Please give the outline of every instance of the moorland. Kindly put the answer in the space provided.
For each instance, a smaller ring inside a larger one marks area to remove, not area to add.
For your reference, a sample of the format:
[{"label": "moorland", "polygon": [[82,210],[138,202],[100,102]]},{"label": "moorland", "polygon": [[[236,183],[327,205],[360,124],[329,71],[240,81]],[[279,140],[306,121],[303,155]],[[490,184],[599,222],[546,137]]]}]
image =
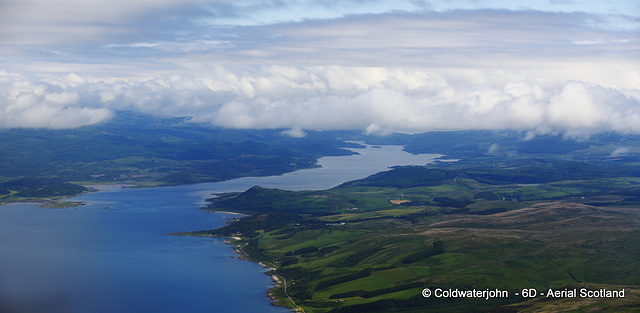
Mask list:
[{"label": "moorland", "polygon": [[[501,141],[502,151],[490,148],[495,134],[479,134],[472,146],[454,137],[469,139],[462,133],[421,135],[449,137],[448,153],[460,159],[456,162],[438,162],[424,166],[399,167],[327,190],[315,191],[291,191],[254,187],[242,193],[220,194],[211,199],[207,209],[239,212],[250,215],[219,229],[185,233],[191,235],[242,238],[235,243],[246,257],[266,264],[280,278],[280,284],[270,292],[282,305],[310,312],[519,312],[546,312],[635,311],[640,308],[640,209],[640,179],[637,161],[628,148],[625,155],[611,154],[617,149],[609,138],[602,137],[603,146],[596,141],[568,143],[565,147],[548,147],[548,143],[557,144],[563,138],[542,138],[537,142]],[[507,298],[424,298],[421,293],[424,288],[470,290],[507,290]],[[539,292],[581,290],[625,290],[625,297],[523,297],[523,289]],[[540,144],[544,149],[519,149],[518,145]],[[421,148],[416,140],[412,149]],[[632,139],[626,139],[626,145],[633,144]]]}]

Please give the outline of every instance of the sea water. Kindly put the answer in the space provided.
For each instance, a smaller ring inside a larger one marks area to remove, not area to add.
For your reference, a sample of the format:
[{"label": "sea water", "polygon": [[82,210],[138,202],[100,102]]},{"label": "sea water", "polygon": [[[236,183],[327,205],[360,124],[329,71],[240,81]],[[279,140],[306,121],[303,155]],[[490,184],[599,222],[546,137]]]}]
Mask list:
[{"label": "sea water", "polygon": [[129,189],[118,186],[102,187],[99,192],[90,193],[68,200],[86,202],[85,206],[77,208],[53,209],[43,208],[31,203],[19,203],[0,206],[0,312],[159,312],[287,312],[287,309],[271,306],[265,292],[272,286],[271,278],[263,273],[267,270],[252,262],[238,259],[231,246],[216,238],[166,236],[170,232],[193,231],[222,227],[232,214],[200,211],[205,199],[217,193],[245,190],[255,185],[292,190],[314,190],[330,188],[347,181],[365,177],[396,165],[426,164],[441,155],[413,155],[402,151],[400,146],[383,146],[379,148],[353,149],[359,155],[320,158],[321,168],[307,169],[276,176],[243,178],[222,182],[157,188]]}]

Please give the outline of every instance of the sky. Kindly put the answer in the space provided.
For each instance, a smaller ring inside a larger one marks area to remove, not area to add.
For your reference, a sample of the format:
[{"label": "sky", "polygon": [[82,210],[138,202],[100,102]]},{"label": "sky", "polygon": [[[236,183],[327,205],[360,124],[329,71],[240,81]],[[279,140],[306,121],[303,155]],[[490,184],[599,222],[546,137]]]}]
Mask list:
[{"label": "sky", "polygon": [[375,134],[475,129],[518,130],[534,134],[558,133],[570,137],[582,137],[604,132],[640,134],[640,2],[636,0],[559,0],[513,1],[458,0],[440,1],[400,0],[266,0],[0,0],[0,128],[74,128],[110,120],[120,111],[135,111],[161,116],[185,116],[195,123],[232,128],[285,128],[290,136],[304,136],[304,130],[353,129]]}]

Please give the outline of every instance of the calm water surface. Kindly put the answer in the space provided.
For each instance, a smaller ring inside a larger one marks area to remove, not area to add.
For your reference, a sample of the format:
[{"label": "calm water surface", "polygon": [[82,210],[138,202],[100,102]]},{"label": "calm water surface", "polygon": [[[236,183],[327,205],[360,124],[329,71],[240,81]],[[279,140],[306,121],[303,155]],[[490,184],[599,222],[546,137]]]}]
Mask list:
[{"label": "calm water surface", "polygon": [[104,187],[101,191],[69,199],[88,203],[77,209],[46,209],[27,203],[0,206],[0,312],[207,312],[288,312],[288,310],[271,306],[265,295],[272,282],[269,276],[264,275],[265,269],[254,263],[237,259],[231,247],[217,239],[189,237],[164,236],[165,233],[216,228],[222,226],[231,215],[205,212],[198,209],[211,194],[232,191],[243,191],[255,185],[293,190],[327,189],[347,181],[365,177],[396,165],[425,164],[440,155],[413,155],[403,152],[399,146],[385,146],[381,148],[353,149],[361,155],[341,157],[328,157],[320,159],[321,168],[302,170],[278,176],[242,178],[224,182],[144,189],[122,189],[116,186]]}]

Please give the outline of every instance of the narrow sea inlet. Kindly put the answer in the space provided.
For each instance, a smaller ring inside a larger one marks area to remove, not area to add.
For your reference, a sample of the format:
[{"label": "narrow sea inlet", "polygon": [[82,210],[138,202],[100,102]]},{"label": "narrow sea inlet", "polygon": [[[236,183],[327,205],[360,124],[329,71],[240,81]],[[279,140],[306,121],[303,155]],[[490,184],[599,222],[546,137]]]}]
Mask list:
[{"label": "narrow sea inlet", "polygon": [[322,158],[319,162],[323,168],[302,170],[278,176],[241,178],[225,182],[145,189],[123,189],[118,186],[103,187],[100,191],[69,199],[88,203],[80,208],[47,209],[28,203],[11,204],[0,207],[0,312],[255,312],[287,312],[288,310],[270,305],[265,293],[272,284],[271,279],[260,265],[237,258],[231,246],[218,239],[190,237],[165,236],[166,233],[216,228],[222,226],[232,215],[224,213],[212,213],[199,210],[205,199],[215,193],[245,190],[255,185],[292,190],[319,189],[330,188],[346,181],[365,177],[395,165],[426,164],[441,155],[412,155],[402,151],[400,146],[383,146],[379,148],[353,149],[361,155]]}]

